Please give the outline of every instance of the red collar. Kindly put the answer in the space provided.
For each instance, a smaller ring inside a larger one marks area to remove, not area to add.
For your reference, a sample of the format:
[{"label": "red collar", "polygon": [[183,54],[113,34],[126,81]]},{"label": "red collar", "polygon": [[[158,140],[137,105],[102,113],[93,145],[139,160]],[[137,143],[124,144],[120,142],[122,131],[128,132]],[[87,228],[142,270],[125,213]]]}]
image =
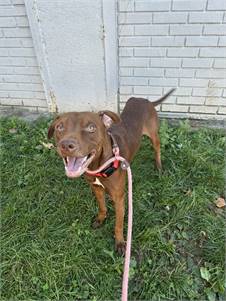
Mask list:
[{"label": "red collar", "polygon": [[100,177],[107,178],[113,174],[119,167],[120,164],[119,163],[120,161],[115,158],[114,162],[111,163],[108,167],[104,169],[100,172],[95,174],[89,174],[88,170],[86,173],[87,175],[91,175],[95,177]]}]

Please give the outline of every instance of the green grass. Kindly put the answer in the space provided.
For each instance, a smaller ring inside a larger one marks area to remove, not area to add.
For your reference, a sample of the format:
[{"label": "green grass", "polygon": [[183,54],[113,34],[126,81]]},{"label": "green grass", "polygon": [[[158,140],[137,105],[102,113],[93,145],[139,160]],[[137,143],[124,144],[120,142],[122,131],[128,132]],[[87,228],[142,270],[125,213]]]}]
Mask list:
[{"label": "green grass", "polygon": [[[97,212],[95,200],[83,178],[72,180],[66,178],[62,161],[53,150],[49,150],[41,146],[41,142],[47,142],[46,136],[48,121],[42,119],[35,124],[29,124],[13,118],[1,120],[1,149],[2,153],[1,164],[2,187],[1,258],[1,300],[115,300],[120,298],[123,266],[123,259],[113,251],[114,242],[113,238],[114,212],[109,200],[109,217],[101,229],[95,230],[91,229],[91,221]],[[220,196],[224,196],[224,165],[225,137],[223,131],[206,129],[191,131],[187,123],[183,123],[177,128],[170,127],[163,121],[161,131],[163,171],[160,175],[154,168],[153,150],[150,146],[147,138],[143,139],[141,148],[132,165],[133,176],[134,204],[133,239],[129,291],[129,300],[224,300],[224,209],[218,209],[213,202]],[[10,133],[12,128],[16,129],[17,133]]]}]

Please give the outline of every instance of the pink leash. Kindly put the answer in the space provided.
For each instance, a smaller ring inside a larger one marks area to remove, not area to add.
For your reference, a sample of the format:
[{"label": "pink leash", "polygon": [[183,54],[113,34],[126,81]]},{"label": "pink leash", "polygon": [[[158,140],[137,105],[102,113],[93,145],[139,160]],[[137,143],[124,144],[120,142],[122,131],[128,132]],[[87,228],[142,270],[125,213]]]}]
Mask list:
[{"label": "pink leash", "polygon": [[129,164],[123,157],[119,156],[119,151],[118,147],[114,147],[113,152],[115,156],[111,158],[107,161],[100,167],[96,170],[92,171],[87,169],[87,172],[91,175],[95,175],[95,174],[100,172],[104,169],[111,163],[115,161],[115,159],[116,159],[122,162],[121,164],[121,168],[125,170],[127,170],[128,182],[128,223],[127,238],[126,249],[124,265],[124,269],[122,287],[122,294],[121,301],[127,301],[128,299],[128,288],[129,272],[129,268],[131,252],[132,229],[132,216],[133,212],[132,205],[132,176],[131,169]]}]

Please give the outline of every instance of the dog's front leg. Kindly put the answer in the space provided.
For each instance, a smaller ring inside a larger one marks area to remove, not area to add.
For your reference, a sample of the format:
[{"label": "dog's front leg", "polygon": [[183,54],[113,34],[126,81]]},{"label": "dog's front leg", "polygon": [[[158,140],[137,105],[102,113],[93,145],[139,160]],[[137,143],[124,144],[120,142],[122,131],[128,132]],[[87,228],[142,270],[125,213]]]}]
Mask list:
[{"label": "dog's front leg", "polygon": [[92,224],[93,228],[97,228],[101,226],[106,218],[107,214],[107,210],[105,202],[105,192],[103,187],[96,185],[91,185],[93,191],[96,197],[99,208],[99,211],[97,216]]},{"label": "dog's front leg", "polygon": [[125,252],[125,243],[123,234],[124,218],[125,209],[124,206],[124,190],[122,193],[118,193],[118,192],[114,195],[112,197],[114,203],[116,219],[115,217],[115,244],[116,250],[119,254],[123,255]]}]

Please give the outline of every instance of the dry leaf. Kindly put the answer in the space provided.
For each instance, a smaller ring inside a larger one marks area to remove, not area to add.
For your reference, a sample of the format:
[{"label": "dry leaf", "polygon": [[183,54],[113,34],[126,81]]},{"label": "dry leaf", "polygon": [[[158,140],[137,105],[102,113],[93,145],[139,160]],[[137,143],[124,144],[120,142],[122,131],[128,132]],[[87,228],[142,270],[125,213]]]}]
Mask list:
[{"label": "dry leaf", "polygon": [[219,208],[221,208],[225,207],[226,204],[224,199],[220,197],[215,201],[215,205]]},{"label": "dry leaf", "polygon": [[9,133],[13,134],[17,133],[17,129],[15,128],[11,128],[13,129],[9,129]]},{"label": "dry leaf", "polygon": [[54,148],[54,145],[52,143],[48,143],[42,142],[40,143],[46,148],[50,149]]}]

